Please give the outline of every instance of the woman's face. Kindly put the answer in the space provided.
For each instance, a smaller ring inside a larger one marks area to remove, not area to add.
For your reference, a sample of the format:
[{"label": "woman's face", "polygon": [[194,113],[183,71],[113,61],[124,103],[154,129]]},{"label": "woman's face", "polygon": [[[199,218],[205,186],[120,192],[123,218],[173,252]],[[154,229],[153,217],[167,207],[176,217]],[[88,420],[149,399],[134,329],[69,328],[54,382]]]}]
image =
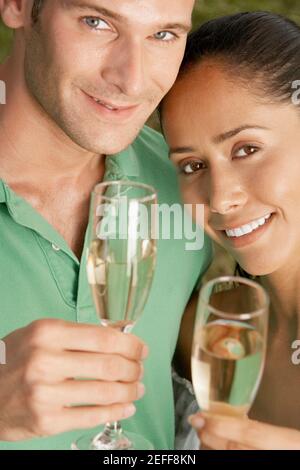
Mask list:
[{"label": "woman's face", "polygon": [[240,81],[216,63],[206,60],[178,80],[164,101],[163,110],[163,127],[170,150],[170,156],[179,171],[181,189],[185,203],[199,203],[205,206],[205,229],[209,236],[228,250],[247,272],[254,275],[270,274],[288,263],[298,262],[300,250],[300,110],[292,104],[275,104],[268,100],[262,100],[251,86],[245,87]]}]

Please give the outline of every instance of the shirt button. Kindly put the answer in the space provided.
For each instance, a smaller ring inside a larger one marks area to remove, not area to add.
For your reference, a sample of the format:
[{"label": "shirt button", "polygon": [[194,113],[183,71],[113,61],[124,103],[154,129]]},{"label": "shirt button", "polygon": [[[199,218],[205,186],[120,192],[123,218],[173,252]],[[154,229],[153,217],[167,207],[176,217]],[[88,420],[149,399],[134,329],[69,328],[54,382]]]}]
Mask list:
[{"label": "shirt button", "polygon": [[52,246],[53,250],[58,252],[59,250],[60,252],[60,249],[56,244],[52,243]]}]

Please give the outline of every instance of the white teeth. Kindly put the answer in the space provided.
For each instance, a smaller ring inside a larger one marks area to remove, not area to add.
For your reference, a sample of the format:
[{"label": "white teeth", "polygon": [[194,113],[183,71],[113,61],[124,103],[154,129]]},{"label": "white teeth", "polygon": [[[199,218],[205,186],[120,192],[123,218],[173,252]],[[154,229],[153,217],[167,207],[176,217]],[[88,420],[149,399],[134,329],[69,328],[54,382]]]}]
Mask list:
[{"label": "white teeth", "polygon": [[236,235],[236,236],[240,237],[240,236],[244,235],[244,234],[241,228],[237,228],[239,229],[234,229],[234,231]]},{"label": "white teeth", "polygon": [[253,231],[254,230],[255,230],[260,226],[258,222],[251,222],[250,225]]},{"label": "white teeth", "polygon": [[108,105],[106,105],[102,103],[101,103],[103,106],[110,110],[114,110],[117,108],[114,108]]},{"label": "white teeth", "polygon": [[260,226],[264,224],[266,220],[265,218],[262,218],[257,221],[257,222]]},{"label": "white teeth", "polygon": [[98,102],[96,103],[100,104],[108,109],[113,111],[114,110],[118,109],[113,107],[112,107],[106,104],[101,101],[96,99],[97,98],[93,98],[95,102]]},{"label": "white teeth", "polygon": [[244,234],[247,234],[252,232],[252,227],[250,225],[246,225],[242,227],[242,230]]},{"label": "white teeth", "polygon": [[240,237],[246,234],[248,234],[252,232],[261,226],[265,224],[267,220],[271,217],[271,213],[266,216],[258,219],[240,227],[233,229],[226,230],[226,234],[229,238],[236,237]]}]

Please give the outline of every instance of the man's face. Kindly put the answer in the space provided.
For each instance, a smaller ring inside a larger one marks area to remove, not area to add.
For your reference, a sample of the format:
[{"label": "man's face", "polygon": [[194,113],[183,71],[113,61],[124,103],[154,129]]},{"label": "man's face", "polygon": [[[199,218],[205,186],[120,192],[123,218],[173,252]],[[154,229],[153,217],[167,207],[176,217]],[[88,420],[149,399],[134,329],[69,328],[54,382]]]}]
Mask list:
[{"label": "man's face", "polygon": [[175,81],[185,48],[187,31],[190,26],[194,0],[46,0],[38,22],[33,28],[25,29],[25,79],[29,91],[55,123],[77,144],[84,149],[97,153],[112,154],[120,151],[125,148],[132,142],[147,119]]}]

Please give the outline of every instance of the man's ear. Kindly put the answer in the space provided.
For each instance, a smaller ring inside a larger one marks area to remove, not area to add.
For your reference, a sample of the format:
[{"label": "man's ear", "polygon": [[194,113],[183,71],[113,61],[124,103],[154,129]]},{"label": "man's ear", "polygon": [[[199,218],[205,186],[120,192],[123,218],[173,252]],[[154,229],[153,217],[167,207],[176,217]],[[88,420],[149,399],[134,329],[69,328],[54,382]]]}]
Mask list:
[{"label": "man's ear", "polygon": [[25,13],[28,6],[28,2],[32,4],[32,0],[0,0],[0,11],[2,20],[6,26],[13,29],[17,29],[23,27],[26,17]]}]

